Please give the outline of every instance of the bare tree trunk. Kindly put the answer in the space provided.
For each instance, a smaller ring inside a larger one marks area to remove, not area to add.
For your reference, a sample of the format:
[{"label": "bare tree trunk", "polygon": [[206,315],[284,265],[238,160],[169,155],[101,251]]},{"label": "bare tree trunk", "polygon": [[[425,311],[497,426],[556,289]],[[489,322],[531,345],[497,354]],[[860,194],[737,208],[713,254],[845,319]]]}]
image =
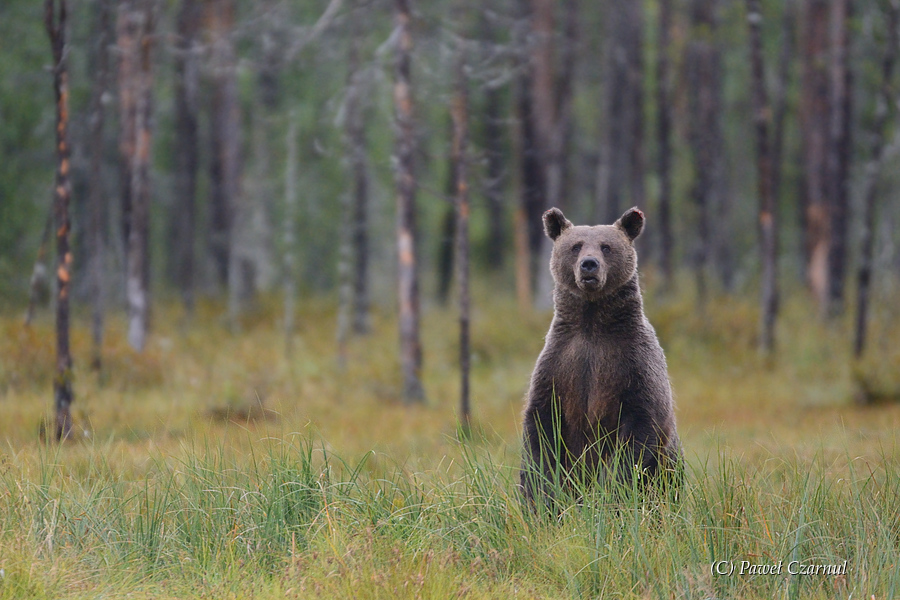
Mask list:
[{"label": "bare tree trunk", "polygon": [[56,266],[58,293],[56,308],[56,374],[54,379],[55,439],[61,441],[70,437],[72,426],[71,405],[74,400],[72,385],[72,360],[69,345],[69,297],[72,256],[69,247],[69,235],[70,229],[69,208],[71,189],[69,178],[70,160],[70,150],[68,142],[68,72],[65,58],[67,9],[66,0],[60,0],[58,10],[55,0],[45,0],[45,25],[50,41],[54,64],[53,70],[56,105],[56,119],[57,165],[54,194],[54,213],[57,257]]},{"label": "bare tree trunk", "polygon": [[245,254],[244,240],[238,231],[243,229],[244,214],[241,197],[240,150],[241,146],[240,111],[237,86],[236,59],[233,37],[235,0],[213,0],[207,4],[211,38],[211,59],[213,75],[213,94],[211,106],[212,144],[210,172],[211,180],[211,207],[213,211],[211,226],[211,249],[219,271],[220,281],[227,286],[229,327],[236,330],[244,298],[252,294],[253,278],[248,269],[252,267]]},{"label": "bare tree trunk", "polygon": [[689,92],[689,138],[694,164],[694,180],[692,194],[697,214],[697,242],[695,264],[699,306],[704,306],[708,296],[708,269],[712,256],[714,243],[710,221],[711,212],[715,209],[716,176],[720,157],[716,156],[717,131],[720,126],[720,105],[717,101],[716,79],[717,51],[714,37],[717,26],[716,8],[718,0],[692,0],[690,9],[692,29],[692,40],[688,43],[686,63]]},{"label": "bare tree trunk", "polygon": [[512,180],[512,195],[515,200],[513,214],[514,265],[516,294],[519,310],[524,312],[532,307],[532,287],[530,241],[531,232],[528,221],[529,177],[528,169],[531,163],[528,150],[531,146],[533,133],[530,123],[531,102],[530,97],[530,68],[525,51],[527,41],[527,1],[519,0],[518,5],[522,14],[517,15],[517,22],[513,34],[516,49],[517,75],[513,85],[515,124],[511,131],[512,149],[515,165]]},{"label": "bare tree trunk", "polygon": [[457,48],[455,84],[451,113],[453,123],[452,150],[455,177],[456,235],[456,270],[459,289],[460,355],[461,386],[460,391],[460,422],[463,435],[468,436],[471,431],[470,386],[470,304],[469,281],[469,193],[467,155],[469,132],[468,86],[466,78],[466,56],[465,41],[460,39]]},{"label": "bare tree trunk", "polygon": [[[489,227],[487,253],[489,257],[488,266],[491,270],[500,271],[506,259],[508,241],[506,232],[504,199],[507,175],[506,160],[503,150],[504,127],[503,122],[503,92],[497,83],[488,83],[484,89],[484,109],[483,118],[484,150],[486,165],[485,193],[489,217]],[[496,32],[482,12],[483,38],[491,43],[496,43]]]},{"label": "bare tree trunk", "polygon": [[295,265],[296,251],[296,212],[297,202],[296,169],[298,157],[297,142],[297,116],[292,110],[288,117],[288,124],[286,138],[285,193],[284,222],[284,255],[283,259],[285,351],[288,358],[293,356],[293,347],[296,288],[296,269]]},{"label": "bare tree trunk", "polygon": [[850,214],[849,209],[850,181],[852,101],[852,86],[853,76],[850,64],[850,33],[853,14],[853,0],[838,0],[832,4],[831,99],[830,139],[828,157],[828,165],[831,214],[831,242],[829,250],[828,301],[827,313],[832,317],[844,312],[844,296]]},{"label": "bare tree trunk", "polygon": [[674,250],[672,229],[671,204],[672,175],[671,168],[672,143],[671,139],[672,101],[670,65],[672,14],[672,0],[660,0],[658,29],[656,74],[657,82],[657,133],[658,155],[657,159],[660,190],[658,210],[659,214],[659,262],[663,277],[664,290],[668,292],[673,289],[673,254]]},{"label": "bare tree trunk", "polygon": [[352,224],[353,305],[352,312],[353,331],[357,334],[367,334],[370,329],[369,248],[368,235],[369,187],[368,168],[366,156],[366,129],[365,125],[367,110],[365,100],[367,88],[359,57],[359,37],[357,34],[351,42],[349,62],[351,72],[349,78],[346,111],[346,128],[345,132],[350,160],[353,189],[352,213],[349,217]]},{"label": "bare tree trunk", "polygon": [[[454,201],[457,191],[457,164],[452,143],[448,155],[448,167],[445,182],[445,196],[448,202],[443,211],[437,256],[437,301],[443,305],[448,302],[454,276],[454,266],[456,250],[456,244],[457,208]],[[451,113],[448,130],[451,141],[455,134],[454,125]]]},{"label": "bare tree trunk", "polygon": [[397,216],[400,350],[403,376],[403,398],[406,403],[424,402],[425,396],[420,377],[422,361],[422,354],[419,333],[419,290],[417,264],[415,199],[416,193],[416,182],[414,168],[415,144],[415,128],[410,78],[412,41],[410,5],[409,0],[395,0],[395,22],[396,34],[394,83],[395,133],[395,183],[397,190]]},{"label": "bare tree trunk", "polygon": [[89,230],[88,234],[91,251],[90,278],[91,282],[92,322],[92,351],[91,368],[100,372],[102,365],[102,346],[104,322],[104,270],[105,254],[104,231],[106,208],[106,200],[103,187],[102,168],[105,112],[104,99],[108,87],[109,49],[111,42],[112,9],[109,0],[98,0],[98,20],[95,32],[96,38],[96,60],[92,85],[89,122],[90,128],[90,180],[89,184],[90,204]]},{"label": "bare tree trunk", "polygon": [[117,32],[120,61],[119,74],[121,139],[120,146],[126,179],[124,204],[127,208],[126,298],[128,311],[128,343],[137,351],[142,351],[145,345],[149,322],[149,222],[150,184],[149,177],[151,142],[152,87],[151,54],[153,27],[153,0],[125,0],[119,6]]},{"label": "bare tree trunk", "polygon": [[831,242],[831,213],[828,202],[827,161],[829,142],[829,120],[830,116],[828,63],[829,39],[829,3],[825,0],[804,0],[800,22],[802,23],[802,65],[800,126],[803,150],[804,197],[806,234],[807,280],[822,312],[826,309],[829,286],[828,260]]},{"label": "bare tree trunk", "polygon": [[[516,218],[516,235],[522,237],[516,242],[517,254],[517,287],[520,303],[527,298],[529,306],[534,295],[533,289],[538,269],[543,268],[538,259],[544,237],[541,222],[541,215],[545,205],[545,176],[537,131],[535,126],[534,65],[531,59],[529,34],[532,26],[531,0],[518,0],[519,11],[516,32],[516,44],[519,57],[517,89],[518,144],[520,187],[520,206]],[[521,254],[522,242],[528,254]]]},{"label": "bare tree trunk", "polygon": [[787,104],[787,94],[794,51],[794,33],[796,17],[794,0],[788,0],[784,3],[782,22],[782,42],[780,50],[773,104],[772,166],[772,195],[777,205],[780,195],[783,167],[783,158],[785,120]]},{"label": "bare tree trunk", "polygon": [[199,146],[198,125],[200,74],[200,46],[199,33],[203,16],[203,5],[197,0],[182,0],[178,16],[175,61],[175,148],[176,160],[175,186],[176,198],[172,208],[171,228],[176,237],[170,250],[176,261],[174,268],[175,279],[181,293],[186,312],[192,315],[194,307],[194,239],[195,233],[197,176],[199,168]]},{"label": "bare tree trunk", "polygon": [[858,360],[863,354],[866,345],[868,314],[873,264],[876,212],[876,185],[884,154],[886,131],[896,100],[896,94],[892,85],[892,80],[900,42],[900,34],[897,29],[900,24],[900,1],[890,0],[887,4],[887,31],[888,35],[881,66],[881,86],[877,99],[875,119],[872,128],[871,157],[866,166],[863,190],[864,201],[860,261],[857,273],[857,308],[855,318],[854,355]]},{"label": "bare tree trunk", "polygon": [[[543,172],[543,189],[540,212],[553,206],[565,208],[566,204],[564,175],[567,167],[567,135],[571,121],[578,8],[577,0],[566,0],[564,7],[566,12],[564,25],[565,33],[560,44],[560,68],[556,69],[554,0],[532,0],[532,29],[533,33],[532,58],[533,112],[539,164]],[[536,273],[537,286],[535,304],[538,309],[548,309],[552,307],[553,278],[546,265],[549,261],[552,243],[545,235],[539,235],[539,249],[536,257],[539,263]],[[539,215],[533,215],[536,222],[540,225]]]},{"label": "bare tree trunk", "polygon": [[[644,180],[646,167],[644,153],[644,77],[643,38],[644,20],[641,2],[628,1],[626,5],[627,57],[628,102],[630,119],[629,128],[630,145],[629,152],[629,188],[631,196],[630,205],[645,207],[645,191]],[[646,238],[639,239],[638,244],[646,243]]]},{"label": "bare tree trunk", "polygon": [[209,24],[212,79],[210,169],[210,222],[209,249],[216,267],[219,283],[228,290],[229,302],[229,319],[234,326],[236,284],[240,274],[231,272],[236,259],[232,255],[235,248],[234,234],[238,194],[239,126],[234,48],[231,40],[234,8],[232,0],[213,0],[206,3],[206,19]]},{"label": "bare tree trunk", "polygon": [[767,354],[772,354],[775,346],[775,324],[778,306],[777,269],[777,230],[776,205],[772,187],[772,168],[769,144],[769,120],[772,114],[766,89],[761,30],[763,18],[759,0],[747,0],[747,15],[750,37],[750,54],[752,70],[753,101],[757,158],[757,182],[760,206],[759,217],[759,227],[762,273],[761,280],[761,307],[760,350]]},{"label": "bare tree trunk", "polygon": [[[533,132],[533,154],[539,173],[540,188],[533,189],[535,196],[532,200],[532,214],[528,215],[529,221],[540,224],[540,216],[545,210],[561,201],[560,193],[561,189],[560,154],[555,142],[558,117],[557,109],[554,35],[555,31],[554,0],[531,0],[531,32],[530,47],[531,81],[531,113]],[[532,249],[533,280],[535,284],[534,297],[535,308],[546,310],[552,306],[552,278],[548,266],[552,242],[540,232],[534,239],[535,245]]]},{"label": "bare tree trunk", "polygon": [[[446,305],[449,299],[454,274],[456,227],[457,222],[455,205],[450,204],[444,211],[442,218],[437,263],[437,301],[442,305]],[[447,186],[455,188],[455,169],[451,168],[451,172],[447,176]],[[447,198],[452,199],[455,195],[455,189],[450,188]]]},{"label": "bare tree trunk", "polygon": [[640,4],[629,0],[614,0],[607,5],[607,29],[608,45],[605,71],[603,111],[605,124],[599,153],[596,184],[596,203],[595,218],[604,222],[613,222],[619,217],[626,203],[643,206],[645,202],[645,160],[643,142],[644,133],[643,106],[644,102],[643,20],[643,11]]},{"label": "bare tree trunk", "polygon": [[[346,369],[348,354],[348,342],[350,337],[354,279],[351,272],[353,253],[353,232],[350,227],[339,227],[338,285],[338,304],[336,337],[337,347],[337,367],[341,371]],[[350,190],[341,195],[341,211],[344,222],[353,224],[353,200]]]},{"label": "bare tree trunk", "polygon": [[598,155],[595,220],[606,223],[613,223],[622,213],[624,190],[629,173],[631,132],[630,128],[629,83],[628,6],[629,0],[613,0],[607,4],[607,23],[606,27],[607,43],[603,106],[604,130]]},{"label": "bare tree trunk", "polygon": [[555,192],[558,196],[557,202],[565,206],[569,206],[571,170],[571,146],[575,128],[574,111],[574,94],[576,79],[576,68],[579,58],[578,52],[580,33],[579,23],[580,15],[578,0],[564,0],[563,5],[563,29],[560,41],[559,74],[556,81],[556,121],[554,132],[552,151],[558,164],[558,174],[559,182]]},{"label": "bare tree trunk", "polygon": [[[729,294],[734,288],[734,253],[732,245],[734,234],[732,223],[733,202],[729,181],[729,166],[726,155],[727,150],[724,129],[724,110],[723,69],[722,65],[723,53],[716,33],[716,40],[713,45],[712,72],[710,83],[712,87],[712,107],[710,111],[708,128],[712,146],[711,156],[712,168],[710,208],[715,226],[711,226],[712,234],[712,254],[710,262],[714,264],[723,290]],[[719,30],[717,16],[715,31]]]}]

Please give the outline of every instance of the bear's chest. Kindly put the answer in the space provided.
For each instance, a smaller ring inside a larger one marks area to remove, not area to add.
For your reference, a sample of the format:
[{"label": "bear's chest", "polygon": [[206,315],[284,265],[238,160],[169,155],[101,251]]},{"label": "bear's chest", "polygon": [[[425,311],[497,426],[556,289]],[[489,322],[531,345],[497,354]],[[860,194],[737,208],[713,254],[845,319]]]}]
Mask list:
[{"label": "bear's chest", "polygon": [[600,426],[608,430],[615,430],[620,411],[622,394],[629,379],[628,370],[627,349],[611,340],[593,339],[581,336],[575,336],[560,348],[559,371],[555,374],[556,394],[567,423],[578,428],[594,429]]}]

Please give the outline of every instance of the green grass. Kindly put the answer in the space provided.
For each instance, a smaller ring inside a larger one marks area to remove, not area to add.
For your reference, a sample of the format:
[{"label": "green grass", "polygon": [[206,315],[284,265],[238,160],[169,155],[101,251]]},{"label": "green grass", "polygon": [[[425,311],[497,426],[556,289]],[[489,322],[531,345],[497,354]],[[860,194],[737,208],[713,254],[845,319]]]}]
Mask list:
[{"label": "green grass", "polygon": [[[217,306],[203,306],[188,327],[176,306],[159,306],[150,347],[140,356],[127,349],[121,320],[110,322],[104,376],[87,372],[88,334],[78,324],[73,332],[79,440],[59,447],[38,442],[39,421],[48,414],[53,360],[52,324],[47,316],[28,331],[14,314],[0,320],[0,598],[672,598],[889,598],[900,594],[900,459],[894,433],[900,423],[900,407],[891,403],[863,408],[853,403],[859,377],[877,379],[879,387],[896,390],[897,320],[884,310],[874,331],[872,358],[856,366],[849,361],[848,322],[824,326],[812,317],[800,297],[784,311],[777,360],[762,359],[755,350],[756,307],[742,300],[718,301],[702,317],[687,299],[646,301],[668,357],[688,467],[678,501],[602,489],[583,490],[580,502],[567,504],[558,519],[532,515],[517,493],[521,403],[550,316],[518,313],[509,300],[481,293],[473,316],[475,437],[462,443],[455,433],[456,341],[453,311],[428,306],[424,321],[427,406],[407,408],[400,401],[394,323],[378,314],[372,336],[353,340],[348,370],[339,372],[334,355],[334,312],[326,301],[304,301],[292,360],[285,359],[274,299],[246,317],[240,334],[226,332]],[[714,575],[714,562],[783,563],[781,575]],[[791,576],[786,573],[791,560],[817,564],[848,563],[846,576]],[[266,420],[227,420],[261,404],[271,412]]]}]

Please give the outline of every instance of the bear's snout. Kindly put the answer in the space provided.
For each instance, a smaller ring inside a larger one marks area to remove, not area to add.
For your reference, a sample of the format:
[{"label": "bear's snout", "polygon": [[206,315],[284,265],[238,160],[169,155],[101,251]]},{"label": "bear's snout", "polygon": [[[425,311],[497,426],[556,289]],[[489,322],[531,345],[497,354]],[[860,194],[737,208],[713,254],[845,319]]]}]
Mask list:
[{"label": "bear's snout", "polygon": [[605,280],[605,274],[601,268],[601,264],[598,259],[591,257],[585,257],[579,262],[576,277],[576,282],[579,288],[586,291],[593,291],[603,287]]},{"label": "bear's snout", "polygon": [[582,260],[580,264],[580,268],[582,275],[587,276],[591,276],[596,274],[599,268],[599,261],[593,258],[589,257]]}]

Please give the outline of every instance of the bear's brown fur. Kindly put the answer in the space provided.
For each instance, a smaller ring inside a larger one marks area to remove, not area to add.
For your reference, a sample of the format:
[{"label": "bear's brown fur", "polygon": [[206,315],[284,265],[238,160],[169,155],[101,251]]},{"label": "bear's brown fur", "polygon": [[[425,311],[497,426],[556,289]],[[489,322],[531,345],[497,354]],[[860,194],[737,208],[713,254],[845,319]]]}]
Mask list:
[{"label": "bear's brown fur", "polygon": [[676,466],[681,455],[675,424],[674,406],[663,352],[654,330],[644,315],[637,271],[637,257],[633,243],[643,229],[644,214],[632,207],[614,225],[575,226],[555,207],[543,215],[545,233],[554,241],[550,266],[554,280],[554,318],[533,372],[524,415],[524,452],[521,484],[527,500],[535,500],[536,485],[549,494],[550,483],[580,478],[602,477],[614,466],[617,480],[628,483],[636,472],[650,477]]}]

